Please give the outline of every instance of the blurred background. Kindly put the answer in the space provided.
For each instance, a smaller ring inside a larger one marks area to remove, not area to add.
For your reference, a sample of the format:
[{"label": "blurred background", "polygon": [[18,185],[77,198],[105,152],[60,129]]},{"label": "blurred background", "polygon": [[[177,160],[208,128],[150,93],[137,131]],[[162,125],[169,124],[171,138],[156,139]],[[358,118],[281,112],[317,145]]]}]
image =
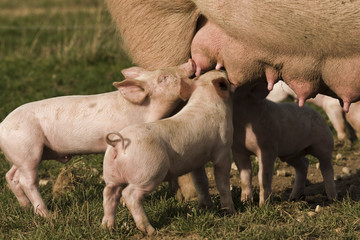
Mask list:
[{"label": "blurred background", "polygon": [[10,112],[18,106],[30,101],[62,95],[98,93],[115,90],[111,82],[123,79],[120,70],[130,66],[130,62],[123,50],[122,45],[103,0],[14,0],[0,0],[0,122]]}]

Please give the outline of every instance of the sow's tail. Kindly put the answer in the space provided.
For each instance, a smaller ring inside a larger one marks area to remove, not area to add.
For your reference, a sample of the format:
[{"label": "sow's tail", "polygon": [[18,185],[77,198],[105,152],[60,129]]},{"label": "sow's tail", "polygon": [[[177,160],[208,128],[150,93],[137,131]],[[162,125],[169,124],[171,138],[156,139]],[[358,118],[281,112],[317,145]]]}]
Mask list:
[{"label": "sow's tail", "polygon": [[[106,135],[106,140],[107,144],[113,147],[115,147],[117,143],[117,142],[121,142],[122,144],[122,149],[125,150],[125,141],[123,136],[118,132],[111,132]],[[111,135],[115,135],[119,138],[111,138]]]}]

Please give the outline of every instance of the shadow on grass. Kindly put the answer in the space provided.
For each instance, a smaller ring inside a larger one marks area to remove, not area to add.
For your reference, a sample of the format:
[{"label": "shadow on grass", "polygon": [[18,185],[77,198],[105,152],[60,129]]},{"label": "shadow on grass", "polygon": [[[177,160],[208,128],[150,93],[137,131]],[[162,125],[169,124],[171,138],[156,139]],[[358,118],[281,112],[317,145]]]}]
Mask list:
[{"label": "shadow on grass", "polygon": [[[348,198],[354,201],[360,201],[360,172],[357,173],[347,177],[335,181],[336,187],[338,194],[337,201],[342,201]],[[305,195],[303,200],[309,204],[307,205],[314,207],[318,205],[325,206],[329,205],[333,202],[328,199],[325,190],[324,182],[314,183],[308,182],[305,188]],[[292,188],[286,188],[283,192],[279,193],[274,193],[279,195],[278,201],[288,201]]]},{"label": "shadow on grass", "polygon": [[164,229],[178,232],[189,232],[196,231],[196,229],[210,229],[214,223],[213,219],[228,215],[220,208],[220,201],[217,195],[211,196],[213,205],[209,208],[199,208],[197,200],[193,201],[183,202],[177,200],[170,190],[167,184],[163,184],[157,191],[146,197],[144,202],[145,210],[151,224],[158,230]]}]

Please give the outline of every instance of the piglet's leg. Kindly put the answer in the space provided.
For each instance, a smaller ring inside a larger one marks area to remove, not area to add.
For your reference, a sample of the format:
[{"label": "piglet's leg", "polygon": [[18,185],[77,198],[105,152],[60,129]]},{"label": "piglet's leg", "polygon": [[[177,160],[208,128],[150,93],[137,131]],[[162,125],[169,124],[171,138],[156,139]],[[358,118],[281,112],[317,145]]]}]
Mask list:
[{"label": "piglet's leg", "polygon": [[305,185],[307,174],[308,169],[309,161],[305,156],[303,156],[299,158],[295,158],[287,160],[287,163],[295,168],[296,173],[295,178],[295,180],[292,191],[289,198],[291,200],[298,200],[304,195],[305,189]]},{"label": "piglet's leg", "polygon": [[37,168],[38,164],[25,164],[18,168],[20,177],[19,178],[20,185],[22,189],[25,193],[28,198],[31,202],[34,208],[35,213],[40,215],[46,217],[50,214],[49,213],[45,204],[40,194],[38,186],[38,175]]},{"label": "piglet's leg", "polygon": [[252,186],[252,169],[251,160],[248,154],[241,153],[236,151],[233,148],[233,155],[234,161],[239,171],[241,184],[241,201],[253,201]]},{"label": "piglet's leg", "polygon": [[230,154],[227,152],[226,154],[222,154],[219,156],[215,158],[214,165],[214,173],[216,184],[218,190],[220,195],[221,207],[229,213],[234,215],[235,211],[235,210],[231,194],[230,187],[230,175],[231,165]]},{"label": "piglet's leg", "polygon": [[14,165],[13,165],[6,175],[6,179],[8,183],[10,188],[13,192],[18,200],[21,206],[26,207],[30,206],[31,204],[30,200],[27,197],[21,187],[19,181],[19,172],[16,166]]},{"label": "piglet's leg", "polygon": [[320,168],[324,181],[326,193],[329,200],[335,200],[337,197],[336,186],[334,180],[334,172],[330,154],[328,157],[324,157],[324,155],[323,155],[319,157],[318,157],[320,164]]},{"label": "piglet's leg", "polygon": [[[5,146],[1,146],[6,149],[6,155],[9,161],[13,163],[13,166],[8,173],[6,177],[14,193],[19,200],[20,204],[25,206],[29,205],[29,200],[33,206],[35,213],[45,217],[49,216],[49,213],[44,202],[41,197],[38,186],[38,167],[40,163],[43,150],[42,139],[36,134],[38,129],[31,129],[27,132],[15,131],[7,137],[7,140]],[[21,139],[21,143],[19,146],[19,139]],[[20,132],[22,134],[17,135]]]},{"label": "piglet's leg", "polygon": [[332,163],[333,140],[330,136],[326,138],[320,140],[316,143],[313,144],[310,150],[312,155],[319,159],[320,166],[320,170],[322,174],[324,181],[326,193],[329,200],[334,200],[338,197],[337,196],[336,188],[334,180],[334,171]]},{"label": "piglet's leg", "polygon": [[179,187],[176,193],[176,198],[181,201],[188,201],[192,199],[193,198],[197,197],[197,192],[193,183],[193,181],[190,173],[181,176],[177,178],[178,182],[178,187]]},{"label": "piglet's leg", "polygon": [[110,228],[108,229],[114,228],[115,222],[115,218],[117,206],[118,206],[121,195],[122,189],[123,189],[121,186],[110,183],[111,184],[107,184],[104,190],[103,194],[103,198],[104,216],[102,222],[102,227],[105,228],[105,227]]},{"label": "piglet's leg", "polygon": [[123,190],[122,195],[123,197],[125,202],[133,217],[137,227],[142,231],[148,234],[148,235],[152,235],[155,231],[155,229],[151,226],[144,210],[143,203],[142,204],[143,199],[147,192],[144,191],[141,186],[137,186],[133,184],[130,184]]},{"label": "piglet's leg", "polygon": [[209,187],[208,180],[204,166],[200,168],[195,170],[191,172],[192,179],[197,192],[198,196],[199,207],[210,207],[212,203],[211,204],[211,200],[209,192]]},{"label": "piglet's leg", "polygon": [[336,186],[334,180],[334,172],[332,167],[325,166],[324,168],[320,162],[320,169],[324,179],[325,188],[327,196],[329,200],[335,200],[337,197]]},{"label": "piglet's leg", "polygon": [[274,165],[274,162],[276,158],[273,154],[269,154],[265,152],[261,152],[259,159],[259,171],[258,176],[260,188],[259,204],[260,206],[264,205],[267,200],[270,200],[272,191],[271,188]]}]

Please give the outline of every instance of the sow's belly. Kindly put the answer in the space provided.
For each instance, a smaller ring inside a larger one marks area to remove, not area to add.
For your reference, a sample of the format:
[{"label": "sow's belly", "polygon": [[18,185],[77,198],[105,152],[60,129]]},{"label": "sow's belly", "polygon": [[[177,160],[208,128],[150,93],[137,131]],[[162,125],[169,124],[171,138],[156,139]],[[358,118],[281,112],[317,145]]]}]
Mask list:
[{"label": "sow's belly", "polygon": [[229,74],[230,81],[238,86],[261,79],[266,79],[270,88],[278,79],[282,79],[298,94],[299,102],[313,96],[317,93],[322,93],[340,98],[344,104],[344,110],[347,110],[350,103],[359,100],[360,94],[360,13],[360,1],[345,1],[329,0],[321,2],[309,1],[249,1],[234,1],[194,0],[197,6],[203,14],[221,27],[233,38],[237,40],[239,45],[243,45],[241,53],[231,55],[234,61],[225,67]]}]

